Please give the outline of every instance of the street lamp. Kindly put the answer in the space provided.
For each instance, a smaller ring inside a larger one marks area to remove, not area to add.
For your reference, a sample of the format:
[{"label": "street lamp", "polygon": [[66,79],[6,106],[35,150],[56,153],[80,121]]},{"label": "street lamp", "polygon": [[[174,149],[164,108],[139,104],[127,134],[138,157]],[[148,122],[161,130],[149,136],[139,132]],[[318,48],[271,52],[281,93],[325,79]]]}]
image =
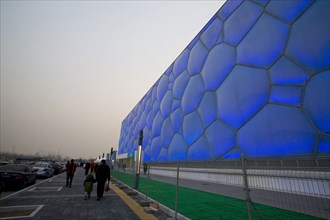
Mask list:
[{"label": "street lamp", "polygon": [[142,144],[143,136],[143,132],[142,128],[139,132],[138,147],[137,153],[136,170],[135,183],[135,187],[133,188],[138,189],[139,181],[140,168],[141,160]]}]

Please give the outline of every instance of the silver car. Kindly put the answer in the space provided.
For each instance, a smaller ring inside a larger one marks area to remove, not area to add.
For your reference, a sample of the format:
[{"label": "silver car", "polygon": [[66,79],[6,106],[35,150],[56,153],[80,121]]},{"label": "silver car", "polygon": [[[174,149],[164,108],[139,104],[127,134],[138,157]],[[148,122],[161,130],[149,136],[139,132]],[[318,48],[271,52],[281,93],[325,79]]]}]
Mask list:
[{"label": "silver car", "polygon": [[39,162],[33,165],[33,172],[36,173],[37,177],[40,178],[48,178],[53,176],[54,174],[54,170],[51,164],[46,162]]}]

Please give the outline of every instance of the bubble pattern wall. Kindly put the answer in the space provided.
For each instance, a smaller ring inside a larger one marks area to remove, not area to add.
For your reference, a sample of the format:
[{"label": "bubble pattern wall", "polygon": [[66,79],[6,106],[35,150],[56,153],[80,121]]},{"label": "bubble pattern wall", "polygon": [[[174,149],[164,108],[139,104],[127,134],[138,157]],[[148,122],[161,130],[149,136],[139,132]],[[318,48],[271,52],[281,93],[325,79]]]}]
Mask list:
[{"label": "bubble pattern wall", "polygon": [[228,0],[177,58],[122,122],[118,154],[130,153],[136,150],[139,131],[143,129],[144,133],[142,148],[144,152],[144,161],[178,161],[229,159],[239,158],[242,152],[249,158],[280,157],[307,157],[325,155],[330,156],[330,5],[330,1],[318,0],[293,0],[279,1],[258,0],[232,1]]}]

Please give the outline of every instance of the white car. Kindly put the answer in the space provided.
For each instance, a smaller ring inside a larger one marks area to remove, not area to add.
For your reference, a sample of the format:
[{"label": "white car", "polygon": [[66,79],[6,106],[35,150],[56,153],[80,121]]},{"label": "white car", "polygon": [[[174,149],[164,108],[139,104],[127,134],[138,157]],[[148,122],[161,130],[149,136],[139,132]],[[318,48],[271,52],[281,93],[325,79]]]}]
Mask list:
[{"label": "white car", "polygon": [[36,173],[38,178],[48,178],[53,176],[54,174],[54,170],[51,164],[46,162],[39,162],[33,165],[33,172],[35,172]]}]

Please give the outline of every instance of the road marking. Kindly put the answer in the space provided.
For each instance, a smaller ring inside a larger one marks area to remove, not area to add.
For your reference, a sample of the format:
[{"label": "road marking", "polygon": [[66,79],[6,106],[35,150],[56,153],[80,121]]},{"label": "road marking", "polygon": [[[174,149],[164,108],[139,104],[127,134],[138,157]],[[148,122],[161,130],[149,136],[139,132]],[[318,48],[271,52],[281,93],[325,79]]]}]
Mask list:
[{"label": "road marking", "polygon": [[[3,200],[9,198],[22,192],[30,190],[31,188],[35,188],[36,186],[41,184],[47,181],[49,181],[49,179],[46,179],[45,180],[38,183],[32,185],[28,187],[22,189],[6,196],[2,198],[0,198],[0,200]],[[62,172],[62,174],[55,176],[51,177],[50,179],[52,179],[63,174]]]},{"label": "road marking", "polygon": [[[0,219],[9,219],[24,218],[28,218],[33,217],[45,206],[43,205],[22,205],[20,206],[8,206],[0,207],[0,213],[4,214],[5,213],[11,213],[12,216],[2,217],[0,217]],[[32,211],[31,213],[29,212]]]},{"label": "road marking", "polygon": [[143,207],[140,206],[135,200],[130,197],[126,195],[126,193],[119,189],[116,185],[112,185],[112,189],[127,205],[137,214],[140,219],[147,220],[157,220],[157,219],[154,215],[150,214],[148,214],[144,211]]}]

